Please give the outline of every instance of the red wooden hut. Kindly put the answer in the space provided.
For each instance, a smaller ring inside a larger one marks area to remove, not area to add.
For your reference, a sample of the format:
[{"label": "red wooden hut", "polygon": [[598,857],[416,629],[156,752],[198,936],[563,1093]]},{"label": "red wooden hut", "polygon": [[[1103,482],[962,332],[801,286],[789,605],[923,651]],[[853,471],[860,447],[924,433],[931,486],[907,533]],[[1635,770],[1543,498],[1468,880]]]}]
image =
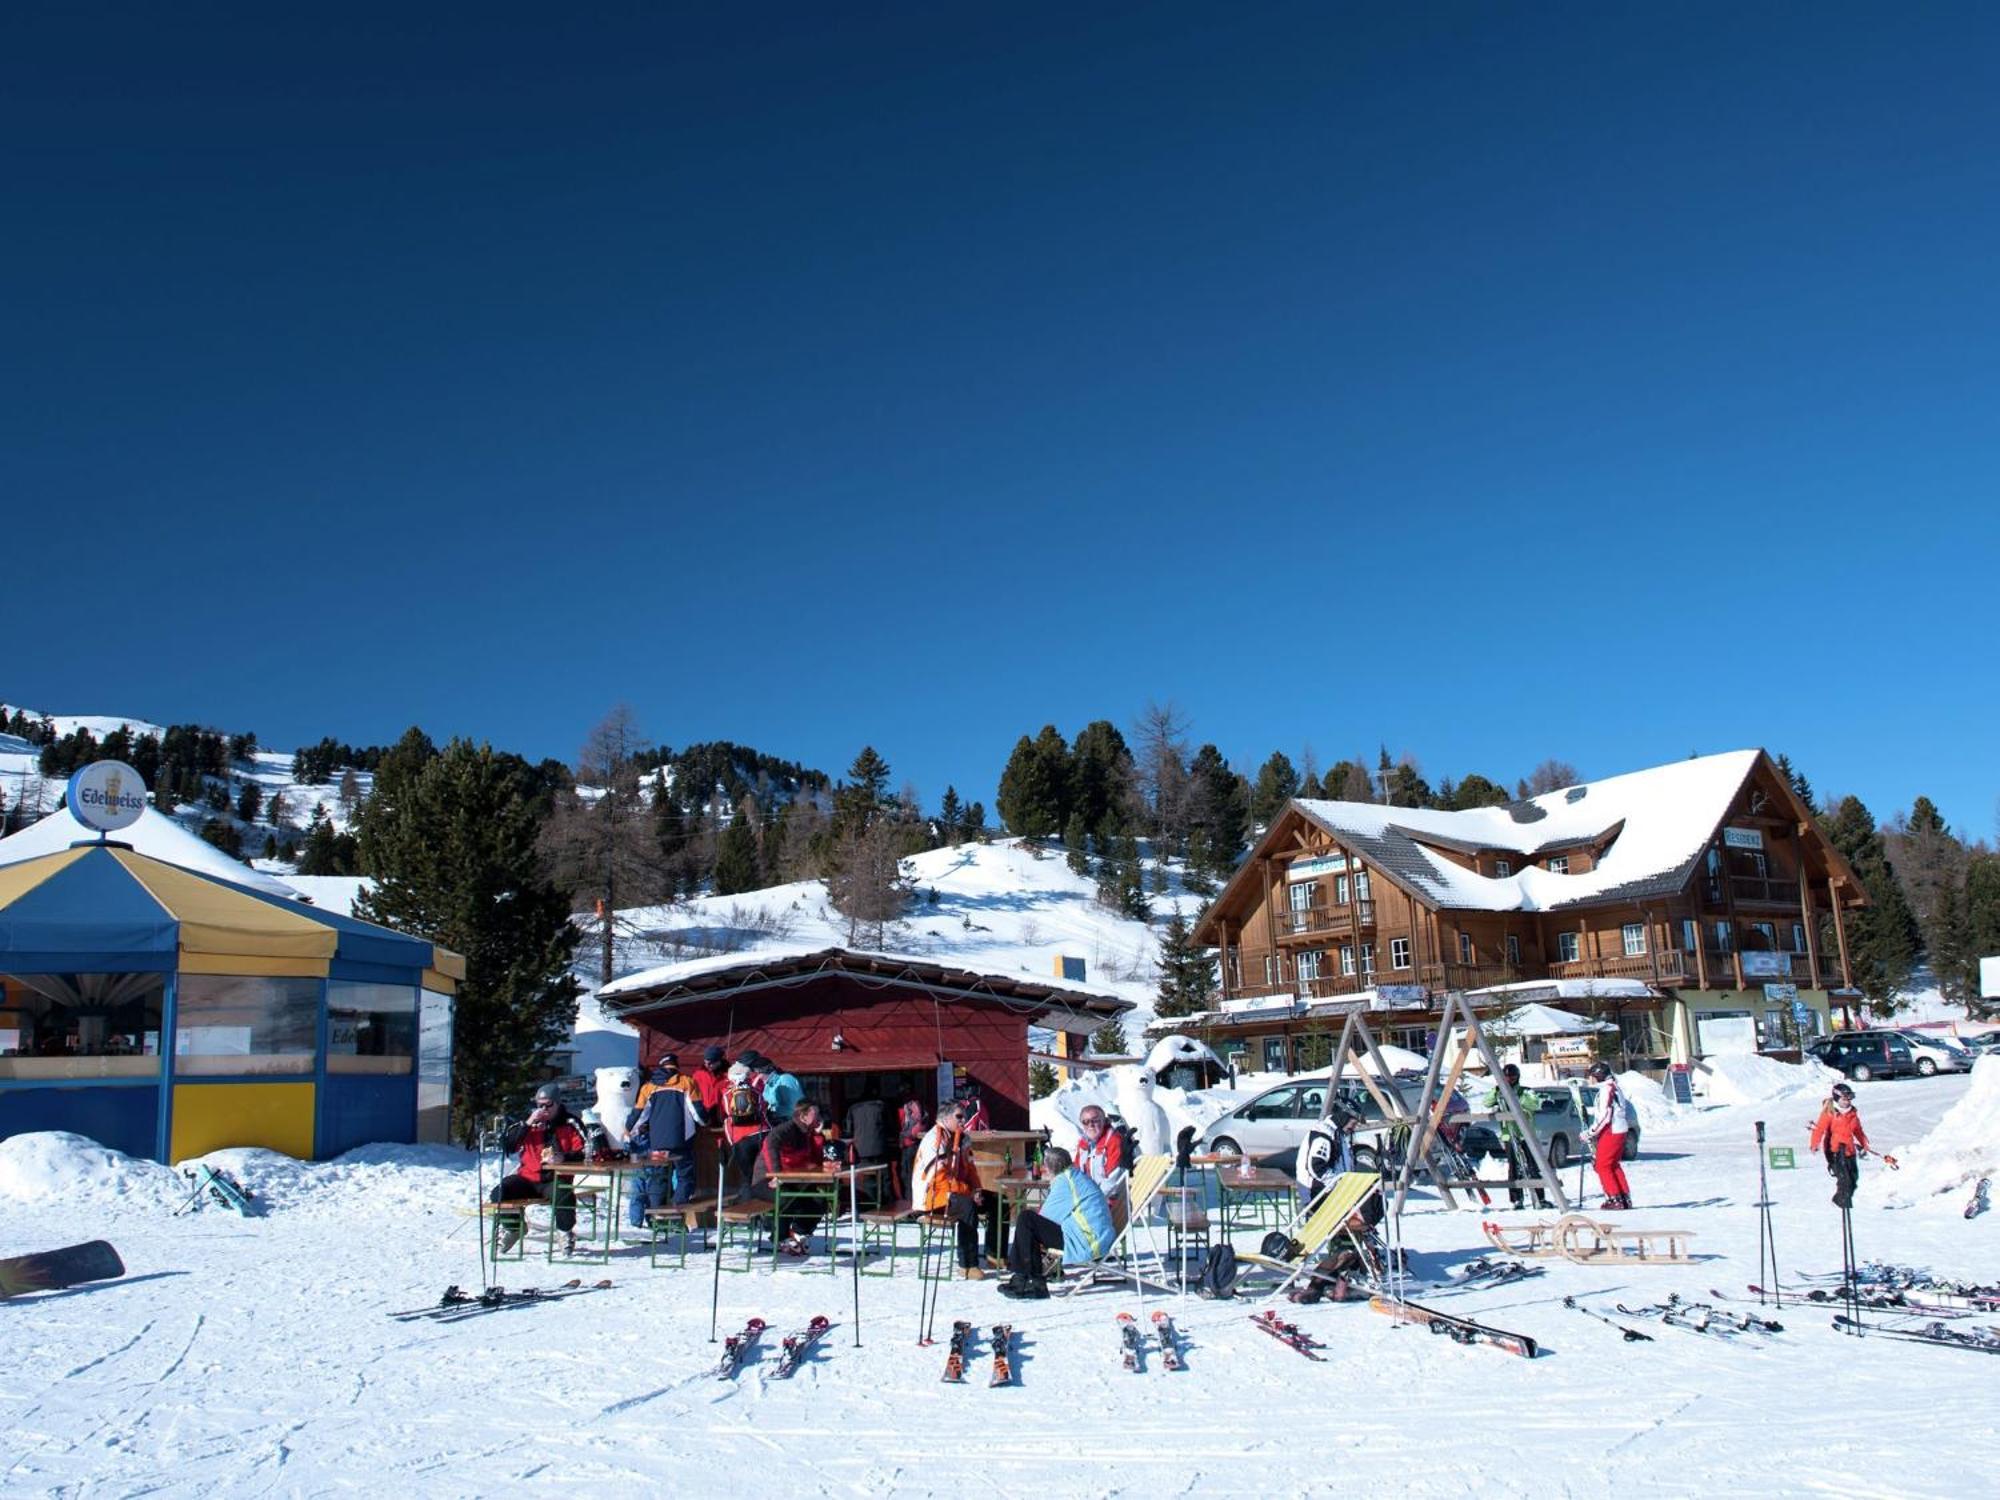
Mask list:
[{"label": "red wooden hut", "polygon": [[828,948],[804,953],[699,959],[629,976],[598,991],[604,1010],[637,1026],[643,1067],[670,1051],[691,1067],[710,1043],[722,1046],[731,1061],[753,1048],[799,1078],[806,1092],[840,1118],[850,1103],[871,1095],[895,1102],[914,1092],[931,1118],[944,1090],[956,1097],[970,1087],[986,1099],[994,1129],[1027,1128],[1030,1026],[1086,1035],[1133,1008],[1132,1002],[1018,974],[990,973],[927,959]]}]

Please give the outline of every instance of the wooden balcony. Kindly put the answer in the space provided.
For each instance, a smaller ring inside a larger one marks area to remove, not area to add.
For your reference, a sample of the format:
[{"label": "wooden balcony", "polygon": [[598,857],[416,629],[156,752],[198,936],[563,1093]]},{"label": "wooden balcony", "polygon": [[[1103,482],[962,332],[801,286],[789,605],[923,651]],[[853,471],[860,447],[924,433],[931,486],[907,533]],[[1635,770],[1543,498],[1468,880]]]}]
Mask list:
[{"label": "wooden balcony", "polygon": [[1341,905],[1277,909],[1275,919],[1279,937],[1283,939],[1344,934],[1374,930],[1376,923],[1373,900],[1360,900],[1350,907]]},{"label": "wooden balcony", "polygon": [[1801,911],[1800,891],[1796,879],[1771,879],[1747,876],[1733,876],[1729,878],[1730,891],[1737,905],[1776,906],[1788,908],[1794,912]]},{"label": "wooden balcony", "polygon": [[[1681,983],[1694,972],[1693,958],[1676,950],[1668,950],[1639,955],[1599,956],[1569,961],[1554,961],[1548,967],[1548,977],[1555,979],[1590,978],[1633,978],[1648,982]],[[1720,961],[1727,965],[1728,955],[1720,955]]]}]

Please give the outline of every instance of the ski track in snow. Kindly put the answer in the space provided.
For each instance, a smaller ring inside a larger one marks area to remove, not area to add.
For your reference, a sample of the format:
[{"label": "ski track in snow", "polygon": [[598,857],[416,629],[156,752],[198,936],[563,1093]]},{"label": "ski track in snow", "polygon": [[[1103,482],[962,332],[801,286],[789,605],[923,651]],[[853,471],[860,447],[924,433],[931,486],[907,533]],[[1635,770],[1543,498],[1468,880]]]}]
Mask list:
[{"label": "ski track in snow", "polygon": [[[121,1248],[132,1278],[0,1306],[0,1495],[396,1494],[411,1497],[591,1491],[642,1495],[689,1462],[754,1479],[757,1492],[954,1494],[994,1489],[1052,1495],[1322,1495],[1335,1488],[1419,1496],[1681,1496],[1698,1489],[1764,1494],[1953,1497],[1982,1492],[2000,1451],[1990,1415],[1988,1356],[1835,1334],[1827,1309],[1785,1306],[1783,1334],[1733,1342],[1666,1328],[1643,1346],[1560,1306],[1566,1292],[1597,1307],[1737,1290],[1757,1277],[1752,1112],[1731,1109],[1656,1132],[1630,1173],[1641,1205],[1629,1222],[1693,1228],[1697,1266],[1607,1269],[1553,1263],[1533,1281],[1451,1291],[1450,1307],[1538,1337],[1548,1352],[1534,1362],[1438,1338],[1355,1305],[1299,1308],[1294,1318],[1328,1347],[1313,1364],[1250,1327],[1251,1303],[1174,1302],[1187,1370],[1122,1370],[1113,1314],[1159,1305],[1113,1287],[1047,1303],[1003,1304],[989,1284],[949,1283],[938,1318],[969,1317],[981,1331],[964,1387],[942,1384],[943,1345],[918,1348],[915,1261],[862,1285],[862,1349],[852,1347],[851,1281],[790,1267],[722,1277],[721,1329],[759,1314],[773,1327],[732,1382],[714,1379],[706,1267],[652,1271],[635,1251],[611,1266],[612,1291],[444,1324],[387,1319],[479,1274],[453,1198],[472,1196],[472,1166],[355,1168],[297,1181],[260,1220],[177,1219],[130,1202],[48,1203],[0,1219],[0,1255],[104,1235]],[[1909,1209],[1857,1211],[1860,1253],[1984,1279],[2000,1273],[2000,1214],[1965,1222],[1957,1194]],[[1781,1268],[1788,1279],[1838,1267],[1838,1225],[1818,1163],[1800,1153],[1801,1170],[1771,1174]],[[1920,1136],[1966,1088],[1963,1078],[1862,1085],[1869,1132],[1890,1149]],[[1477,1210],[1448,1214],[1420,1195],[1405,1220],[1406,1240],[1432,1270],[1484,1255]],[[789,1381],[771,1378],[775,1338],[820,1311],[836,1325]],[[1004,1317],[1016,1325],[1015,1387],[990,1391],[988,1325]],[[1802,1145],[1808,1107],[1767,1107],[1773,1142]],[[532,1261],[503,1270],[507,1285],[547,1285],[581,1272]]]}]

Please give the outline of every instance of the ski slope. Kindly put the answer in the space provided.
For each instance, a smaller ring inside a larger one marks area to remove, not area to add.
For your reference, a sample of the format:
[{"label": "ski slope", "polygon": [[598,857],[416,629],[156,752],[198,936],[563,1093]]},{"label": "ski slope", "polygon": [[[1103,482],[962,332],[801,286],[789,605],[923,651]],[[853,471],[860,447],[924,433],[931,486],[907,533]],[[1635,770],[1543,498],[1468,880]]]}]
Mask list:
[{"label": "ski slope", "polygon": [[[2000,1448],[1991,1420],[1992,1356],[1836,1334],[1825,1310],[1786,1307],[1782,1334],[1737,1345],[1646,1324],[1655,1341],[1637,1345],[1560,1305],[1566,1293],[1600,1304],[1740,1289],[1756,1275],[1754,1120],[1761,1109],[1775,1142],[1803,1147],[1812,1100],[1706,1110],[1648,1132],[1646,1153],[1630,1167],[1640,1223],[1692,1228],[1699,1266],[1614,1269],[1556,1265],[1541,1278],[1438,1299],[1440,1305],[1538,1337],[1548,1352],[1531,1362],[1429,1336],[1354,1305],[1298,1308],[1295,1320],[1327,1345],[1327,1363],[1312,1364],[1250,1327],[1244,1303],[1175,1302],[1187,1370],[1121,1370],[1113,1315],[1158,1305],[1110,1288],[1051,1303],[1010,1304],[988,1283],[945,1287],[938,1323],[965,1316],[982,1329],[966,1386],[940,1384],[943,1347],[917,1347],[918,1284],[909,1255],[895,1278],[862,1280],[860,1347],[855,1347],[852,1280],[797,1265],[720,1278],[722,1327],[761,1315],[773,1329],[732,1384],[710,1378],[709,1262],[651,1271],[641,1255],[620,1257],[606,1293],[447,1324],[397,1323],[385,1316],[480,1276],[468,1206],[478,1177],[469,1155],[441,1148],[372,1147],[332,1163],[301,1165],[263,1153],[220,1153],[262,1198],[264,1215],[170,1214],[179,1189],[163,1167],[0,1142],[0,1255],[106,1236],[126,1259],[126,1279],[0,1305],[0,1494],[395,1495],[653,1494],[675,1474],[763,1494],[1312,1495],[1838,1495],[1959,1497],[1988,1492]],[[1967,1222],[1960,1192],[1888,1208],[1871,1161],[1854,1227],[1861,1253],[1979,1278],[2000,1276],[2000,1210]],[[1801,1150],[1801,1170],[1772,1173],[1777,1244],[1786,1273],[1838,1270],[1838,1224],[1825,1175]],[[1870,1135],[1892,1150],[1928,1135],[1971,1086],[1964,1076],[1859,1085]],[[1485,1252],[1476,1211],[1451,1214],[1420,1194],[1403,1222],[1417,1271],[1431,1275]],[[790,1382],[771,1378],[778,1336],[822,1312],[836,1325]],[[988,1390],[985,1327],[1015,1324],[1015,1386]],[[502,1280],[544,1285],[580,1272],[530,1263]]]}]

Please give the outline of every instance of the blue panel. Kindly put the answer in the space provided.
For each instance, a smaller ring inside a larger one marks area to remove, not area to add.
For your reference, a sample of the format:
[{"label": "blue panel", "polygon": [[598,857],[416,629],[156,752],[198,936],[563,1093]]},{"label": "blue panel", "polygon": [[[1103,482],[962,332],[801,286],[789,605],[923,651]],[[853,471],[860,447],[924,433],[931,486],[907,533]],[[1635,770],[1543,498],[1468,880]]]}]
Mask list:
[{"label": "blue panel", "polygon": [[133,1157],[162,1160],[158,1131],[161,1088],[155,1083],[135,1085],[83,1085],[52,1087],[16,1087],[0,1090],[0,1137],[39,1131],[60,1130],[80,1134]]},{"label": "blue panel", "polygon": [[359,962],[337,956],[330,962],[328,976],[330,980],[386,984],[413,987],[418,983],[418,975],[409,964],[393,965]]},{"label": "blue panel", "polygon": [[382,1142],[407,1144],[415,1139],[415,1079],[413,1074],[389,1077],[332,1074],[324,1077],[318,1088],[318,1114],[315,1151],[317,1159],[328,1159],[360,1145]]},{"label": "blue panel", "polygon": [[[44,955],[66,953],[99,956],[176,953],[179,923],[106,851],[93,850],[0,910],[0,953]],[[9,965],[19,971],[25,966],[10,956]],[[73,960],[62,967],[66,970],[84,967]]]},{"label": "blue panel", "polygon": [[397,969],[399,979],[413,969],[421,970],[431,966],[434,948],[427,941],[402,934],[387,927],[251,889],[230,886],[234,890],[281,909],[333,928],[338,935],[336,958],[362,964],[375,964]]}]

